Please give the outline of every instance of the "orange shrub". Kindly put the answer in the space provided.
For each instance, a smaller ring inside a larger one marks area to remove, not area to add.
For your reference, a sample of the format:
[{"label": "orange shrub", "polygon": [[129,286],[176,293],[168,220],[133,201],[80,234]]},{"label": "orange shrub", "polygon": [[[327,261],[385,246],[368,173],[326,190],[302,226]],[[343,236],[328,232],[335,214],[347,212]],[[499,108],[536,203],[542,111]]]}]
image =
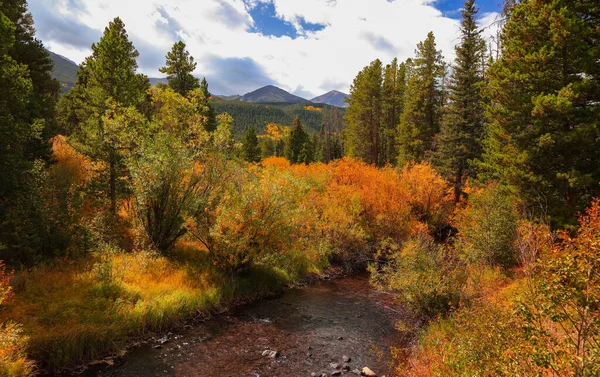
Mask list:
[{"label": "orange shrub", "polygon": [[409,197],[409,193],[401,182],[400,177],[393,168],[384,168],[380,169],[348,158],[330,164],[335,184],[348,186],[352,188],[351,192],[355,192],[359,195],[363,217],[370,234],[376,239],[382,239],[390,237],[397,239],[403,239],[409,234],[412,221]]},{"label": "orange shrub", "polygon": [[451,189],[446,181],[427,163],[419,164],[408,164],[404,166],[401,173],[400,180],[402,185],[406,191],[407,199],[413,214],[417,220],[428,223],[431,227],[436,228],[443,227],[448,224],[450,216],[452,212],[454,203]]},{"label": "orange shrub", "polygon": [[282,157],[268,157],[261,162],[265,166],[274,166],[278,168],[287,168],[291,167],[289,162],[286,158]]}]

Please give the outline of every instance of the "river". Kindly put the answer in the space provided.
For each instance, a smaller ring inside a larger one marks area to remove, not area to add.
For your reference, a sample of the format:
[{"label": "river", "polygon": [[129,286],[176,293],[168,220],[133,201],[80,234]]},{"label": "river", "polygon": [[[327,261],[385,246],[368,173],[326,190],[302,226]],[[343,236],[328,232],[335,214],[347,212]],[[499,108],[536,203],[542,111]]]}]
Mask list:
[{"label": "river", "polygon": [[[91,367],[82,375],[88,377],[181,376],[212,376],[227,377],[250,376],[295,377],[328,374],[336,371],[336,363],[343,375],[353,376],[352,371],[359,370],[366,366],[380,376],[392,376],[390,346],[406,344],[407,335],[395,329],[395,324],[400,314],[398,308],[394,307],[389,295],[378,292],[370,287],[367,276],[360,276],[323,281],[307,286],[290,290],[277,297],[238,307],[180,332],[163,337],[133,348],[112,366],[103,365]],[[270,357],[265,351],[277,351],[277,357]]]}]

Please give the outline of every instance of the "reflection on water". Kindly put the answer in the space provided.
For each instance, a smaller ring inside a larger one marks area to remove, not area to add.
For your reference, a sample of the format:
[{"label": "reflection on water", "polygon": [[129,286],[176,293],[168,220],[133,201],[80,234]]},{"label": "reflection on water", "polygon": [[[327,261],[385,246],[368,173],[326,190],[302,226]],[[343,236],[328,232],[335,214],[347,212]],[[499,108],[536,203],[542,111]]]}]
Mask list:
[{"label": "reflection on water", "polygon": [[[394,329],[394,323],[398,313],[389,301],[389,297],[370,288],[367,277],[352,277],[319,283],[287,292],[279,297],[240,307],[182,332],[133,349],[113,367],[103,366],[89,369],[83,376],[124,377],[147,376],[309,376],[313,373],[331,373],[335,370],[331,363],[339,363],[340,368],[347,363],[350,370],[342,374],[352,375],[351,370],[367,366],[381,376],[391,372],[389,345],[399,345],[403,338],[403,334]],[[263,354],[265,350],[278,351],[278,356],[273,358]],[[351,361],[343,363],[343,356],[350,357]]]}]

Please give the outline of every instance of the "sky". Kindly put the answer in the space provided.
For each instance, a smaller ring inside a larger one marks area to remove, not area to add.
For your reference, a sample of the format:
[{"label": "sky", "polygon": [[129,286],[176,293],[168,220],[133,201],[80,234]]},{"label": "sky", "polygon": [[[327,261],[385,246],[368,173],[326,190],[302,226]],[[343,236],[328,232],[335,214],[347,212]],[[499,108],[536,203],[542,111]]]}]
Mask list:
[{"label": "sky", "polygon": [[[151,77],[162,77],[158,70],[165,62],[165,56],[175,42],[182,40],[198,64],[194,75],[207,78],[212,94],[244,94],[266,85],[276,85],[295,94],[309,99],[332,90],[348,92],[353,79],[362,68],[379,57],[386,65],[395,57],[401,61],[413,56],[416,44],[424,39],[429,31],[433,31],[439,48],[448,62],[454,59],[454,47],[459,41],[459,29],[461,0],[29,0],[29,9],[33,16],[38,36],[47,48],[78,63],[91,53],[91,44],[99,40],[106,25],[117,16],[124,21],[130,38],[140,54],[138,60],[139,70]],[[478,0],[478,22],[487,36],[495,34],[500,0]]]}]

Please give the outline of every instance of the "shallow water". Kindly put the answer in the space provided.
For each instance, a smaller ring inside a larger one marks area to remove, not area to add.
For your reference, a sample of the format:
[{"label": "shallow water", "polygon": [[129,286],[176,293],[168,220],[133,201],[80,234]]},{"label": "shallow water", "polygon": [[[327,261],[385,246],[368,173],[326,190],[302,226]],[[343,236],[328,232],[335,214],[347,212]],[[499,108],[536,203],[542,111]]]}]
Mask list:
[{"label": "shallow water", "polygon": [[[278,297],[243,306],[199,324],[188,330],[134,348],[113,366],[98,366],[88,369],[82,376],[122,377],[149,376],[309,376],[313,373],[332,373],[335,369],[329,364],[336,363],[343,365],[342,356],[348,356],[352,360],[347,363],[351,370],[360,369],[367,366],[379,375],[391,375],[391,358],[389,349],[391,345],[401,345],[406,336],[395,329],[394,324],[399,314],[387,295],[376,291],[369,286],[367,277],[350,277],[329,281],[325,281],[301,288],[291,290]],[[274,359],[262,355],[265,350],[276,350],[280,355]],[[342,375],[355,375],[348,371]]]}]

